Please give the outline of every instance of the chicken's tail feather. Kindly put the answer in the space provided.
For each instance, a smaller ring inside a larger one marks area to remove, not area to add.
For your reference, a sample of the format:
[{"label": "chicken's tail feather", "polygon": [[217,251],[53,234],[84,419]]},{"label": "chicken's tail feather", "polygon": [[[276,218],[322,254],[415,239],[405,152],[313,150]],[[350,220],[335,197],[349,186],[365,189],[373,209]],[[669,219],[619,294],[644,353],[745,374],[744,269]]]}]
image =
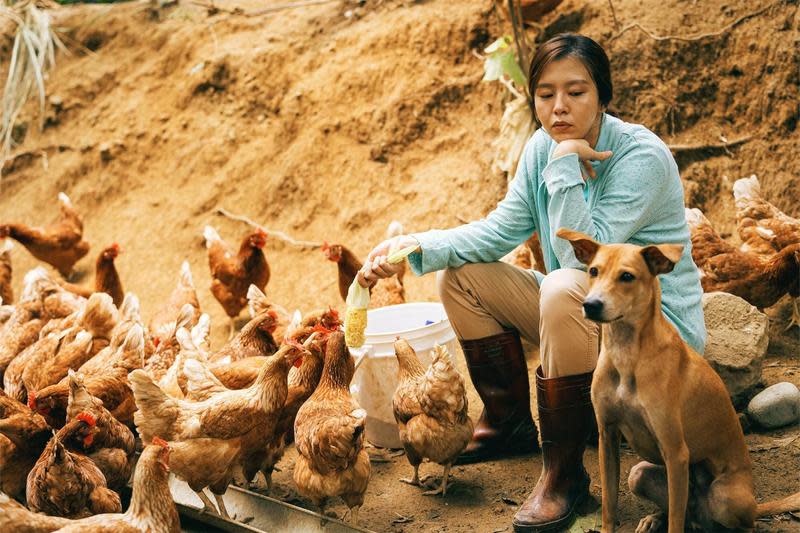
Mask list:
[{"label": "chicken's tail feather", "polygon": [[187,289],[194,289],[195,287],[193,282],[193,278],[189,262],[184,260],[181,266],[181,270],[179,278],[179,287]]},{"label": "chicken's tail feather", "polygon": [[210,248],[211,244],[216,241],[221,241],[221,238],[219,234],[216,229],[209,225],[204,227],[203,233],[206,243],[206,247]]},{"label": "chicken's tail feather", "polygon": [[155,436],[160,436],[168,439],[174,436],[174,424],[180,408],[177,402],[171,398],[158,387],[146,372],[141,369],[136,369],[129,374],[129,379],[133,392],[136,405],[138,409],[134,415],[134,422],[144,441],[148,442]]},{"label": "chicken's tail feather", "polygon": [[735,201],[750,200],[760,197],[760,184],[756,175],[751,175],[750,177],[738,179],[734,182],[733,191]]},{"label": "chicken's tail feather", "polygon": [[74,206],[73,205],[70,199],[67,195],[67,194],[63,192],[59,192],[58,195],[58,200],[63,204],[68,207],[72,208]]}]

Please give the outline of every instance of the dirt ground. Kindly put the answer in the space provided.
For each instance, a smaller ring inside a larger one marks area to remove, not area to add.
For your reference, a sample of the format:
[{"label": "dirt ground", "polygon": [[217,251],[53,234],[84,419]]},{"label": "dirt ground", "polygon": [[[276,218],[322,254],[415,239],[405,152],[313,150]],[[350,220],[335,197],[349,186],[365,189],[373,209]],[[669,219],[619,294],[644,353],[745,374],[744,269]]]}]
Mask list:
[{"label": "dirt ground", "polygon": [[[39,129],[33,103],[17,127],[18,145],[4,169],[0,185],[0,218],[43,224],[55,216],[57,192],[65,191],[85,215],[85,234],[94,249],[79,265],[78,279],[91,280],[95,252],[115,240],[124,250],[117,263],[125,287],[140,297],[145,320],[174,286],[182,259],[189,259],[203,308],[212,316],[214,346],[222,344],[227,325],[224,313],[208,291],[210,281],[202,239],[202,226],[213,223],[228,240],[238,240],[247,226],[215,214],[219,206],[302,240],[343,242],[363,257],[382,237],[390,220],[397,219],[410,231],[449,227],[486,215],[504,194],[507,177],[491,170],[493,146],[507,91],[497,83],[482,83],[483,65],[475,53],[511,29],[502,9],[492,0],[398,0],[336,1],[254,16],[246,14],[281,1],[230,0],[216,6],[245,11],[211,13],[201,6],[185,1],[154,11],[148,2],[64,7],[53,12],[70,54],[61,53],[47,82],[48,98],[44,129]],[[673,145],[685,184],[688,207],[700,207],[725,237],[736,243],[731,186],[737,178],[758,174],[764,196],[793,217],[800,216],[798,104],[800,97],[800,19],[797,1],[567,0],[528,31],[530,39],[538,42],[560,31],[580,31],[598,40],[610,54],[615,87],[613,110],[626,120],[645,124]],[[454,482],[445,500],[419,495],[416,488],[396,482],[411,470],[403,455],[376,464],[362,516],[363,525],[377,531],[511,531],[511,517],[538,477],[541,461],[540,456],[453,468]],[[266,248],[273,274],[266,294],[284,307],[308,310],[333,304],[343,308],[335,285],[336,269],[318,250],[289,245],[274,237]],[[798,433],[798,427],[750,436],[758,499],[785,495],[800,488],[800,447],[779,439]],[[788,311],[785,303],[771,310],[774,334],[764,374],[765,385],[788,379],[799,385],[800,330],[781,335]],[[625,532],[652,508],[635,500],[622,486],[620,517]],[[408,300],[436,300],[433,276],[407,277]],[[275,478],[285,498],[305,504],[291,490],[292,449]],[[35,261],[19,247],[13,252],[15,289]],[[759,531],[800,531],[800,523],[789,516],[757,524]],[[0,75],[4,76],[12,40],[0,37]],[[592,449],[585,458],[597,496],[597,456]],[[481,403],[470,389],[470,412],[477,418]],[[623,459],[623,477],[637,459],[627,452]],[[736,146],[715,148],[726,139]]]}]

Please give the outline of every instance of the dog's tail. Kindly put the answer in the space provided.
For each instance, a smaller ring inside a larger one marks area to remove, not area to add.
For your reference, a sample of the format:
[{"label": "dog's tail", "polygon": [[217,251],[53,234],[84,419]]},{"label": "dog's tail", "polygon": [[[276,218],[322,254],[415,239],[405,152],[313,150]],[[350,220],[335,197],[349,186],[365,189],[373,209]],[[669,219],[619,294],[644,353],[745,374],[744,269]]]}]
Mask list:
[{"label": "dog's tail", "polygon": [[772,501],[758,504],[756,513],[757,517],[761,517],[770,516],[782,513],[800,510],[800,492],[798,492],[782,499]]}]

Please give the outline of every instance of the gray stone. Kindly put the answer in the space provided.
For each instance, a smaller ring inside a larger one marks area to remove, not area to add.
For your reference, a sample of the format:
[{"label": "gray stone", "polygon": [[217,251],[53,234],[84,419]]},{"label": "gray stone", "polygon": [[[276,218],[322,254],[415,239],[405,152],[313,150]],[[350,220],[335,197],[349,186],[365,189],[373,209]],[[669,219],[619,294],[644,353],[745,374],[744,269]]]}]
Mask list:
[{"label": "gray stone", "polygon": [[747,409],[748,416],[760,426],[770,429],[792,424],[800,420],[800,391],[794,384],[787,382],[782,382],[771,386],[756,395],[749,403]]},{"label": "gray stone", "polygon": [[769,343],[767,316],[741,298],[727,293],[719,292],[703,294],[703,306],[708,336],[704,356],[714,369],[722,378],[728,390],[734,405],[741,406],[747,401],[761,380],[762,363]]}]

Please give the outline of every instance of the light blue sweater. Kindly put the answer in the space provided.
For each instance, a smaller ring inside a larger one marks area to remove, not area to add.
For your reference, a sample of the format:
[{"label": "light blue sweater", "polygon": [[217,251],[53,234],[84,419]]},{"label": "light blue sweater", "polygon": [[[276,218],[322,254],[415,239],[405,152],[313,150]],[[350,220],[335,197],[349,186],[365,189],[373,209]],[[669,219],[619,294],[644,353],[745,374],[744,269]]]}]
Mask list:
[{"label": "light blue sweater", "polygon": [[[572,247],[567,241],[556,237],[555,232],[562,227],[580,231],[603,243],[629,243],[640,245],[676,243],[685,245],[682,257],[672,272],[660,276],[663,312],[687,343],[702,355],[705,346],[706,332],[701,301],[702,293],[698,270],[692,259],[690,237],[685,217],[682,185],[677,166],[667,146],[653,133],[641,125],[629,124],[605,113],[595,151],[612,150],[613,154],[608,160],[591,162],[598,178],[584,180],[581,174],[581,164],[576,153],[550,160],[557,143],[542,129],[537,130],[526,145],[515,176],[505,197],[485,219],[447,230],[434,230],[413,235],[420,241],[421,251],[409,256],[410,265],[417,275],[470,263],[497,261],[527,239],[533,231],[538,231],[548,273],[560,268],[587,269],[575,257]],[[540,282],[544,275],[536,272]]]}]

